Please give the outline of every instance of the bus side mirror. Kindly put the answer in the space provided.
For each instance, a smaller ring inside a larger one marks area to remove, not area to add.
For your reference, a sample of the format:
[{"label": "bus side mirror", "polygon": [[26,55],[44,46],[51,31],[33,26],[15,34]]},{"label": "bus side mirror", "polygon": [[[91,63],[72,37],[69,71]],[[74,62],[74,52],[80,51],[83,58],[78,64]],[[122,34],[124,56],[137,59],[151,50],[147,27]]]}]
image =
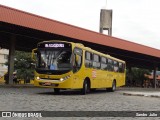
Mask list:
[{"label": "bus side mirror", "polygon": [[33,49],[32,52],[32,58],[35,62],[37,54],[37,49]]}]

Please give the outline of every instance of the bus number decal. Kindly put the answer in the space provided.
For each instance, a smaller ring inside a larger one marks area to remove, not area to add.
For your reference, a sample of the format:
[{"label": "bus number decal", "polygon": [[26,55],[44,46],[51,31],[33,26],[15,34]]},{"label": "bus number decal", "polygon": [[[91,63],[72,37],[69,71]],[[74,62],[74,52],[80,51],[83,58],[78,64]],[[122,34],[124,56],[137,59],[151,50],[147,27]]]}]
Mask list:
[{"label": "bus number decal", "polygon": [[96,70],[93,70],[92,73],[92,77],[95,78],[96,78]]}]

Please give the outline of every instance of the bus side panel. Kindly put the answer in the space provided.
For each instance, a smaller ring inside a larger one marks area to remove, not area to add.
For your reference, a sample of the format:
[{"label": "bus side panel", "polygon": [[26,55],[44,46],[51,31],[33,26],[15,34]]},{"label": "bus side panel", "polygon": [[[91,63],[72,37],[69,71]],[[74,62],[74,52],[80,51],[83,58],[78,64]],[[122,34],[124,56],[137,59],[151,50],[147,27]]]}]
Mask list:
[{"label": "bus side panel", "polygon": [[116,73],[108,71],[102,70],[96,70],[96,77],[93,79],[94,83],[94,88],[108,88],[112,87],[112,83],[115,78]]},{"label": "bus side panel", "polygon": [[93,69],[91,68],[85,68],[85,74],[86,78],[89,78],[90,82],[90,88],[96,88],[96,83],[94,77],[95,73]]},{"label": "bus side panel", "polygon": [[110,71],[107,72],[107,77],[108,81],[107,88],[111,88],[112,86],[113,81],[115,78],[115,73]]},{"label": "bus side panel", "polygon": [[95,82],[96,80],[95,84],[95,88],[106,88],[108,84],[107,73],[106,75],[107,72],[103,70],[99,70],[101,69],[97,70],[96,71],[96,75]]},{"label": "bus side panel", "polygon": [[117,87],[122,86],[126,85],[125,84],[125,73],[117,73],[118,75],[116,79],[116,83]]},{"label": "bus side panel", "polygon": [[88,77],[88,74],[91,72],[87,71],[86,70],[86,69],[82,63],[81,69],[80,67],[80,70],[73,74],[73,87],[71,88],[75,89],[79,89],[83,88],[83,83],[86,77]]}]

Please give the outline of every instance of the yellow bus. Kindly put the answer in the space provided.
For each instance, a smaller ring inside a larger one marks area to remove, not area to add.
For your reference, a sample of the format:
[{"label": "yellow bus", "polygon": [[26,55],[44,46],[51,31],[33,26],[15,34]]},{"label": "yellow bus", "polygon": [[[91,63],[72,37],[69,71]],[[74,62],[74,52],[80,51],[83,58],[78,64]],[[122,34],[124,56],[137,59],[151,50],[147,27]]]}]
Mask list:
[{"label": "yellow bus", "polygon": [[117,87],[125,85],[125,70],[126,72],[125,65],[125,61],[115,58],[111,56],[94,50],[90,48],[84,46],[83,44],[63,41],[59,41],[55,40],[57,41],[46,41],[38,43],[37,48],[33,50],[32,51],[32,57],[35,61],[36,65],[35,76],[34,85],[40,87],[47,87],[54,88],[54,93],[59,93],[61,89],[80,89],[82,94],[87,94],[90,90],[94,90],[100,88],[104,88],[111,91],[115,91]]}]

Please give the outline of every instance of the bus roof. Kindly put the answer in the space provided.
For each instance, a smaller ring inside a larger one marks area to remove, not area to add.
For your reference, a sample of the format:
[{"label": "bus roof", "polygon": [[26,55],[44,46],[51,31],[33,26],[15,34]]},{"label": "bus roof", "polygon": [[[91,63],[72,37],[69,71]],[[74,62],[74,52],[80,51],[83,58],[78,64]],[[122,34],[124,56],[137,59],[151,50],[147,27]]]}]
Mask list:
[{"label": "bus roof", "polygon": [[[122,62],[125,63],[126,62],[117,58],[113,57],[108,54],[105,54],[98,51],[92,49],[88,47],[86,47],[84,45],[80,43],[80,44],[79,43],[74,43],[78,45],[77,47],[80,47],[83,48],[84,50],[92,52],[93,53],[100,55],[99,55],[107,58],[109,58],[113,60],[115,60],[119,62]],[[81,45],[83,45],[82,47]],[[79,45],[78,44],[79,44]]]},{"label": "bus roof", "polygon": [[112,60],[116,60],[116,61],[125,63],[125,61],[119,59],[111,56],[110,55],[99,52],[88,47],[86,47],[81,43],[77,43],[65,41],[57,40],[52,40],[48,41],[44,41],[39,43],[53,42],[64,42],[74,44],[74,45],[83,49],[89,51],[93,53],[98,54],[101,56],[112,59]]}]

